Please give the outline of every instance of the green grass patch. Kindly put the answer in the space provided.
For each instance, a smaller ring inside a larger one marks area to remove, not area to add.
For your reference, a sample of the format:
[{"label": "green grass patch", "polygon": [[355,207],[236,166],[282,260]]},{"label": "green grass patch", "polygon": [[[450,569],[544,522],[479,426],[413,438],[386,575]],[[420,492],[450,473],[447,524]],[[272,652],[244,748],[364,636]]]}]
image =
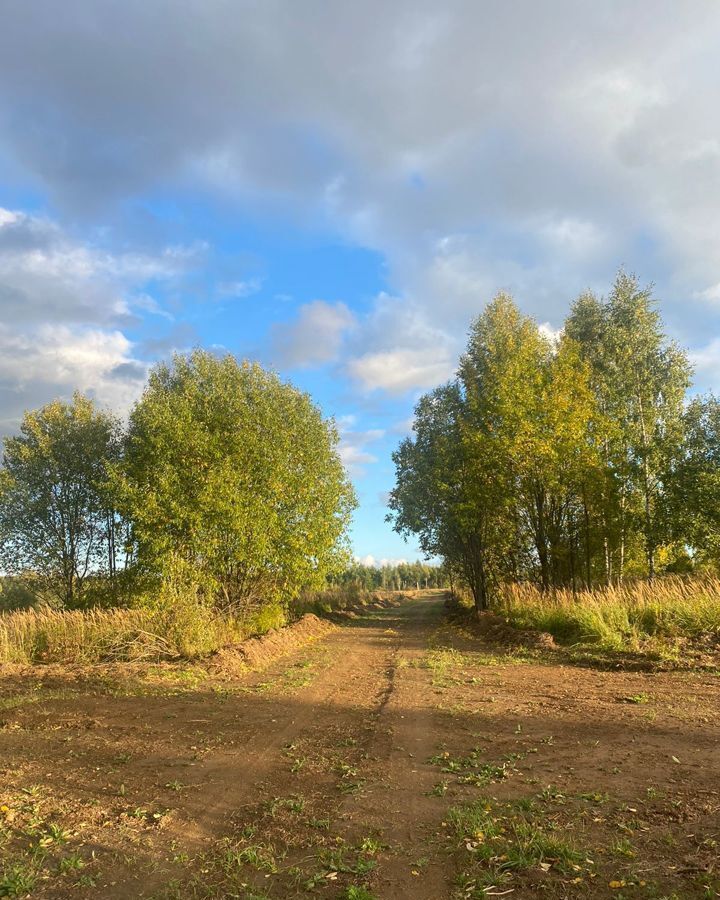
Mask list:
[{"label": "green grass patch", "polygon": [[486,886],[506,883],[528,871],[539,872],[543,878],[578,876],[587,870],[587,854],[563,831],[555,827],[550,819],[539,816],[533,804],[501,804],[484,798],[475,802],[452,808],[448,815],[448,822],[461,852],[468,855],[462,880],[468,896],[486,896]]}]

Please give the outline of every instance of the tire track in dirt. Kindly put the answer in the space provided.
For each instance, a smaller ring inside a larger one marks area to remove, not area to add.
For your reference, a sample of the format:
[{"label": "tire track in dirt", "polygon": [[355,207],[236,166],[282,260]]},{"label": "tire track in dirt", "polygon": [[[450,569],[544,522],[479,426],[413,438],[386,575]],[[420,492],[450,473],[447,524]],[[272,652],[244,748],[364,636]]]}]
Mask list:
[{"label": "tire track in dirt", "polygon": [[[385,622],[362,619],[360,624],[345,626],[316,643],[313,650],[328,653],[330,662],[309,685],[288,696],[268,694],[260,698],[243,694],[229,702],[237,704],[240,718],[232,749],[216,751],[203,758],[194,794],[183,803],[181,814],[163,835],[163,843],[176,841],[190,856],[200,852],[214,840],[226,833],[243,808],[252,806],[261,792],[277,796],[297,785],[288,773],[290,764],[284,748],[340,727],[360,735],[367,734],[370,722],[375,724],[393,697],[396,666],[394,660],[400,645],[396,635],[388,635]],[[151,848],[140,870],[107,886],[104,896],[115,898],[151,896],[165,884],[169,873],[158,863],[156,846]],[[302,651],[281,660],[273,669],[286,668],[304,655]],[[273,670],[249,678],[256,683],[272,675]],[[164,778],[173,773],[166,765]]]},{"label": "tire track in dirt", "polygon": [[[432,792],[438,773],[427,763],[437,745],[438,733],[437,711],[428,669],[423,665],[430,637],[442,618],[443,596],[407,603],[393,622],[397,631],[388,694],[378,713],[370,749],[376,760],[369,774],[370,780],[363,797],[355,805],[354,814],[364,830],[373,827],[384,836],[389,850],[380,856],[373,887],[380,897],[401,900],[415,900],[419,897],[445,898],[450,895],[450,872],[436,860],[423,859],[428,847],[440,837],[439,827],[447,804]],[[379,796],[384,798],[380,806],[375,799]]]}]

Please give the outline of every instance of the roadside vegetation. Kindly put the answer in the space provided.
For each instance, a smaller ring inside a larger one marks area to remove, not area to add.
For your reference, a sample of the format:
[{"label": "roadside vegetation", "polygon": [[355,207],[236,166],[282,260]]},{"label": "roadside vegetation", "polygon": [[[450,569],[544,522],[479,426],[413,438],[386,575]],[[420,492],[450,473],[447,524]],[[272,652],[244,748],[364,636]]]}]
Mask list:
[{"label": "roadside vegetation", "polygon": [[[41,663],[94,663],[190,660],[208,656],[226,647],[297,621],[308,612],[322,617],[349,610],[361,610],[369,604],[381,602],[390,594],[381,588],[371,590],[361,586],[365,582],[371,584],[378,580],[393,584],[406,582],[408,573],[425,572],[427,581],[443,584],[442,569],[418,563],[385,567],[381,570],[355,565],[321,590],[303,589],[297,598],[287,603],[267,603],[232,613],[223,612],[202,601],[193,585],[178,586],[175,581],[161,582],[153,599],[123,608],[90,607],[86,609],[70,610],[43,604],[29,606],[0,614],[0,662],[24,664]],[[414,591],[416,581],[408,582]]]},{"label": "roadside vegetation", "polygon": [[651,650],[673,652],[681,648],[684,641],[708,641],[714,644],[720,643],[720,580],[714,577],[683,578],[668,576],[652,583],[637,581],[587,591],[555,590],[549,596],[530,584],[505,586],[498,601],[498,610],[514,625],[520,628],[531,628],[549,633],[561,644],[591,644],[609,650]]},{"label": "roadside vegetation", "polygon": [[415,536],[426,553],[441,558],[456,593],[468,592],[477,611],[493,610],[522,628],[538,628],[565,642],[594,642],[617,648],[680,638],[717,638],[720,619],[720,402],[715,396],[690,397],[691,369],[686,352],[667,339],[650,290],[620,271],[607,299],[586,293],[575,302],[561,332],[554,335],[520,312],[511,297],[500,294],[473,323],[456,379],[422,397],[415,409],[414,434],[395,451],[396,485],[390,496],[391,519],[398,533]]},{"label": "roadside vegetation", "polygon": [[0,659],[7,661],[89,661],[202,655],[232,641],[283,623],[301,593],[325,588],[329,574],[341,574],[349,562],[347,528],[355,499],[337,451],[338,433],[306,395],[257,366],[199,351],[156,367],[125,428],[86,397],[77,394],[70,403],[55,402],[25,415],[18,435],[6,438],[0,478],[0,565],[4,573],[1,598],[7,612],[0,620]]}]

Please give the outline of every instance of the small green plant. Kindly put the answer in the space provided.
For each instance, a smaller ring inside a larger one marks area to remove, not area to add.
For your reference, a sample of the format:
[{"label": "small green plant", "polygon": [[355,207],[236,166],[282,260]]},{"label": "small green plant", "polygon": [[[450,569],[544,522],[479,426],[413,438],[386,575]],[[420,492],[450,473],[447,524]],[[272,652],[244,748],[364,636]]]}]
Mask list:
[{"label": "small green plant", "polygon": [[635,704],[645,704],[650,703],[652,698],[646,693],[640,693],[636,695],[628,696],[623,698],[625,702]]},{"label": "small green plant", "polygon": [[277,872],[277,864],[273,848],[261,844],[251,846],[235,851],[227,851],[226,862],[239,865],[247,865],[258,870],[273,874]]},{"label": "small green plant", "polygon": [[79,870],[85,868],[85,862],[79,854],[74,853],[62,858],[59,863],[58,867],[60,874],[65,875]]},{"label": "small green plant", "polygon": [[274,798],[268,805],[268,811],[271,817],[275,817],[283,809],[295,814],[301,813],[305,806],[305,802],[304,798],[297,796],[286,798]]},{"label": "small green plant", "polygon": [[372,856],[380,852],[388,846],[386,844],[375,838],[368,836],[362,840],[359,846],[359,851],[364,854]]},{"label": "small green plant", "polygon": [[36,884],[38,876],[36,868],[26,863],[16,862],[5,868],[0,876],[0,897],[23,897],[31,893]]},{"label": "small green plant", "polygon": [[538,868],[543,872],[549,873],[553,870],[560,874],[577,874],[588,856],[548,824],[537,823],[533,808],[522,810],[518,804],[499,804],[489,800],[479,801],[450,809],[448,818],[456,837],[471,855],[474,865],[472,874],[466,873],[466,883],[474,882],[480,884],[485,877],[496,884],[513,873]]},{"label": "small green plant", "polygon": [[434,785],[432,789],[427,792],[428,795],[442,797],[447,793],[448,787],[449,782],[446,780],[442,780]]},{"label": "small green plant", "polygon": [[343,896],[345,900],[377,900],[376,896],[363,886],[349,886]]}]

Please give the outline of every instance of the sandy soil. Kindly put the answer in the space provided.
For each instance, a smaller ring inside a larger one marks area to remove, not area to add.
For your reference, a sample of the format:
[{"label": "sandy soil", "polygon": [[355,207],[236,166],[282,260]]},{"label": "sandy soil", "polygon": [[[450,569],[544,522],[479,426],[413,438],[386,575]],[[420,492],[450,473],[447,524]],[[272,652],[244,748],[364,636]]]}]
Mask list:
[{"label": "sandy soil", "polygon": [[33,669],[3,675],[0,687],[0,850],[4,859],[0,896],[133,898],[294,897],[403,898],[532,897],[707,898],[720,896],[720,683],[717,672],[647,673],[570,667],[551,649],[504,649],[446,622],[441,592],[425,592],[387,609],[372,609],[250,673],[223,664]]}]

